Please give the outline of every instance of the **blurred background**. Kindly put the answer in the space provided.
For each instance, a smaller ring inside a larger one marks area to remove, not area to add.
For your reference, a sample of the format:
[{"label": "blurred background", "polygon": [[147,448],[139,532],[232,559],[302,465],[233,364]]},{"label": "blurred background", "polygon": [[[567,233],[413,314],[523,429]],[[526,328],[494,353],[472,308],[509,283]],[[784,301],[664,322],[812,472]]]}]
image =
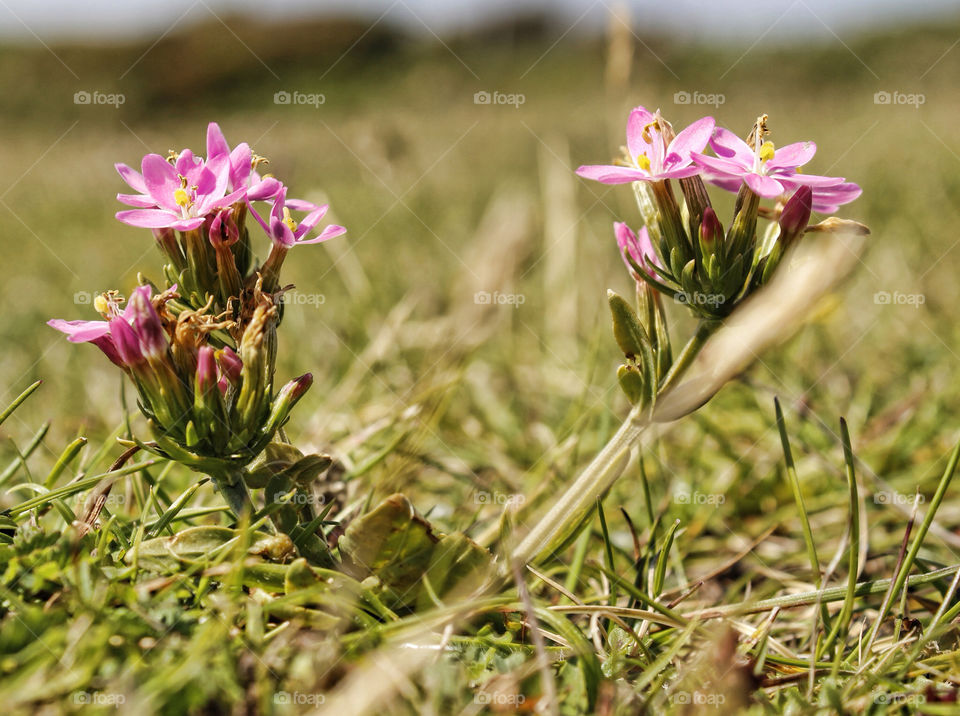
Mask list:
[{"label": "blurred background", "polygon": [[[960,239],[960,93],[960,11],[954,1],[797,0],[793,2],[431,2],[427,0],[253,3],[208,0],[134,3],[6,0],[0,7],[0,242],[5,270],[0,286],[0,405],[40,378],[42,391],[0,429],[0,452],[15,462],[48,420],[49,431],[33,450],[51,460],[76,433],[103,441],[123,419],[121,376],[93,346],[72,346],[44,324],[49,317],[94,318],[91,297],[110,288],[130,292],[140,272],[159,280],[161,260],[149,232],[117,223],[115,194],[127,190],[112,166],[121,161],[138,167],[142,154],[189,147],[203,154],[206,123],[218,121],[231,144],[248,141],[296,196],[331,203],[330,220],[347,226],[348,234],[323,245],[299,247],[287,258],[287,277],[307,299],[287,306],[281,337],[282,379],[310,370],[317,381],[290,424],[294,443],[335,450],[349,463],[356,451],[392,446],[378,478],[384,491],[416,484],[437,494],[458,482],[516,485],[528,469],[562,472],[592,453],[626,409],[613,376],[619,357],[610,333],[604,290],[632,291],[614,244],[611,222],[640,223],[630,189],[585,182],[573,174],[578,164],[606,162],[618,153],[627,112],[637,104],[658,108],[678,127],[707,114],[744,136],[759,113],[768,113],[775,144],[814,139],[820,149],[808,170],[861,182],[865,195],[840,211],[873,227],[870,247],[852,280],[826,302],[798,337],[772,354],[670,439],[694,445],[713,439],[730,459],[719,478],[747,494],[766,479],[737,457],[766,449],[778,460],[771,396],[781,395],[812,448],[835,449],[836,418],[846,414],[868,461],[887,478],[925,484],[956,430],[958,256]],[[725,224],[733,201],[714,192]],[[685,319],[677,310],[679,345]]]}]

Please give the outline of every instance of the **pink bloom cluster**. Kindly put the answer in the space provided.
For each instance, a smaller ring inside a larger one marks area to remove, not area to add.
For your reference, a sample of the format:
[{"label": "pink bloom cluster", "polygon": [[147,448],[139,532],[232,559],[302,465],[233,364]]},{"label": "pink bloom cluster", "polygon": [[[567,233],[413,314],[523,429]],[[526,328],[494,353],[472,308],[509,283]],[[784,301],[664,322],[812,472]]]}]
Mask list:
[{"label": "pink bloom cluster", "polygon": [[[663,134],[664,123],[658,113],[652,114],[643,107],[637,107],[629,114],[626,133],[627,159],[622,164],[581,166],[577,171],[580,176],[609,184],[687,178],[697,175],[727,191],[738,192],[743,184],[760,197],[785,199],[802,186],[811,187],[813,194],[813,211],[832,213],[841,205],[855,200],[861,193],[860,187],[839,177],[831,177],[801,173],[800,168],[812,159],[816,151],[814,142],[803,142],[786,145],[778,149],[770,142],[758,137],[753,148],[729,130],[716,126],[713,117],[702,118],[680,132],[669,143]],[[708,144],[716,156],[709,156],[703,152]]]},{"label": "pink bloom cluster", "polygon": [[[252,149],[244,142],[231,150],[218,125],[210,122],[207,131],[206,144],[207,158],[194,155],[191,150],[185,149],[169,160],[157,154],[148,154],[142,160],[140,172],[124,164],[116,164],[117,172],[137,194],[117,194],[118,201],[136,208],[118,212],[115,217],[123,223],[143,228],[191,231],[210,225],[219,214],[235,204],[245,202],[276,243],[288,248],[299,243],[314,243],[332,238],[346,232],[342,226],[328,225],[317,238],[306,240],[305,235],[314,228],[327,210],[327,205],[319,206],[301,200],[286,200],[286,187],[274,177],[263,177],[255,170]],[[251,206],[252,201],[273,201],[271,216],[280,216],[294,238],[290,241],[287,232],[270,229]],[[300,225],[290,216],[289,209],[308,212],[307,218]]]}]

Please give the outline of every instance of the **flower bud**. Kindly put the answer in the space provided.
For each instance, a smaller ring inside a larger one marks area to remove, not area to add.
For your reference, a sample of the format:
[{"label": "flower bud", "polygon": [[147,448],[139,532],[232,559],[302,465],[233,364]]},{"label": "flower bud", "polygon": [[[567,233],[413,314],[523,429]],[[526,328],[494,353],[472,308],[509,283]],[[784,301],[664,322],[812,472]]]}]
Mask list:
[{"label": "flower bud", "polygon": [[313,383],[312,374],[307,373],[285,384],[273,401],[270,415],[263,429],[264,435],[270,435],[284,423],[292,408],[307,391]]},{"label": "flower bud", "polygon": [[714,253],[717,242],[723,240],[723,228],[714,210],[708,207],[704,211],[702,220],[699,229],[699,236],[704,256],[708,253]]},{"label": "flower bud", "polygon": [[812,208],[813,190],[807,186],[801,186],[787,202],[782,211],[779,219],[780,233],[780,241],[785,249],[790,247],[794,241],[802,235],[806,228],[810,218]]},{"label": "flower bud", "polygon": [[239,385],[240,381],[243,364],[240,358],[232,348],[226,346],[216,353],[216,358],[220,368],[223,378],[231,385],[235,387]]},{"label": "flower bud", "polygon": [[210,392],[217,384],[217,368],[214,349],[209,346],[202,346],[199,350],[197,356],[196,382],[195,383],[197,393],[204,394]]}]

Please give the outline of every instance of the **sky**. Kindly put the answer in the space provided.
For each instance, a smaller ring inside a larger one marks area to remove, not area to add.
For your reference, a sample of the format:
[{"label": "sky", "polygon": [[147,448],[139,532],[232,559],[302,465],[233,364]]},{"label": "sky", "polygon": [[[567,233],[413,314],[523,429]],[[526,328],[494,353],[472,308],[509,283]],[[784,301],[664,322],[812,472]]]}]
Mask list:
[{"label": "sky", "polygon": [[509,16],[519,10],[542,11],[555,18],[557,26],[571,32],[587,32],[603,27],[611,9],[619,3],[627,5],[638,31],[663,32],[682,37],[713,38],[720,41],[778,42],[804,40],[814,37],[837,37],[912,20],[931,20],[940,17],[960,18],[960,0],[665,0],[401,0],[207,0],[0,0],[0,36],[10,41],[45,42],[62,40],[121,41],[127,39],[156,37],[196,23],[237,14],[288,20],[303,17],[354,16],[366,21],[395,24],[416,32],[443,35]]}]

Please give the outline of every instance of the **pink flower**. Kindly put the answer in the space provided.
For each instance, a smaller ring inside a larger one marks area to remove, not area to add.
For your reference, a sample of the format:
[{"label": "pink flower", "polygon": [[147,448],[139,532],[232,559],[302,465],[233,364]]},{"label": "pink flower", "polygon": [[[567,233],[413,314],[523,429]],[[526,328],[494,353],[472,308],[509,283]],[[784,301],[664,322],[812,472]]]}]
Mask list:
[{"label": "pink flower", "polygon": [[[250,211],[269,236],[275,245],[289,249],[295,245],[319,243],[343,234],[347,229],[338,225],[328,225],[316,237],[309,239],[304,238],[320,221],[328,210],[328,205],[317,205],[301,200],[286,200],[286,187],[283,187],[274,200],[268,223],[264,221],[248,202]],[[309,212],[299,224],[291,216],[290,209]]]},{"label": "pink flower", "polygon": [[272,177],[263,177],[253,169],[253,152],[247,143],[238,144],[231,152],[225,138],[217,123],[212,122],[208,125],[207,138],[207,145],[208,157],[216,155],[225,155],[229,157],[229,185],[231,192],[244,188],[248,191],[246,196],[249,201],[272,199],[279,193],[283,186],[280,181]]},{"label": "pink flower", "polygon": [[656,255],[646,227],[641,227],[638,233],[634,233],[624,222],[614,222],[614,229],[617,243],[621,257],[632,276],[636,272],[627,259],[625,254],[629,255],[637,265],[644,269],[652,277],[657,277],[651,266],[656,265]]},{"label": "pink flower", "polygon": [[208,215],[246,197],[247,186],[236,187],[229,195],[227,191],[231,178],[231,157],[219,143],[217,135],[219,129],[213,123],[208,130],[208,158],[196,157],[189,148],[180,152],[173,164],[159,154],[147,154],[142,161],[140,174],[125,164],[115,165],[119,174],[138,194],[117,194],[118,200],[137,209],[118,212],[115,217],[122,222],[134,226],[153,229],[170,228],[187,232],[202,226]]},{"label": "pink flower", "polygon": [[709,142],[717,157],[711,157],[696,151],[691,154],[692,160],[703,169],[707,180],[727,190],[736,192],[744,182],[756,195],[767,198],[773,198],[790,193],[800,186],[809,186],[814,189],[837,186],[844,182],[843,178],[803,174],[798,172],[799,167],[810,161],[816,152],[816,146],[812,141],[790,144],[778,149],[769,141],[763,142],[758,133],[755,147],[751,147],[729,130],[717,126]]},{"label": "pink flower", "polygon": [[161,347],[159,342],[162,338],[162,349],[166,350],[166,339],[156,313],[150,301],[151,289],[147,284],[136,288],[126,308],[121,311],[117,302],[100,296],[94,304],[107,320],[92,321],[53,319],[47,322],[51,327],[66,334],[68,341],[76,343],[90,342],[99,347],[113,363],[123,368],[129,367],[156,353]]},{"label": "pink flower", "polygon": [[576,171],[579,176],[609,184],[618,184],[639,181],[658,181],[666,179],[691,177],[701,172],[699,167],[691,165],[691,153],[703,150],[715,126],[713,117],[704,117],[683,130],[667,145],[662,132],[662,119],[658,113],[652,114],[641,106],[632,110],[628,118],[626,135],[629,165],[594,165],[582,166]]}]

